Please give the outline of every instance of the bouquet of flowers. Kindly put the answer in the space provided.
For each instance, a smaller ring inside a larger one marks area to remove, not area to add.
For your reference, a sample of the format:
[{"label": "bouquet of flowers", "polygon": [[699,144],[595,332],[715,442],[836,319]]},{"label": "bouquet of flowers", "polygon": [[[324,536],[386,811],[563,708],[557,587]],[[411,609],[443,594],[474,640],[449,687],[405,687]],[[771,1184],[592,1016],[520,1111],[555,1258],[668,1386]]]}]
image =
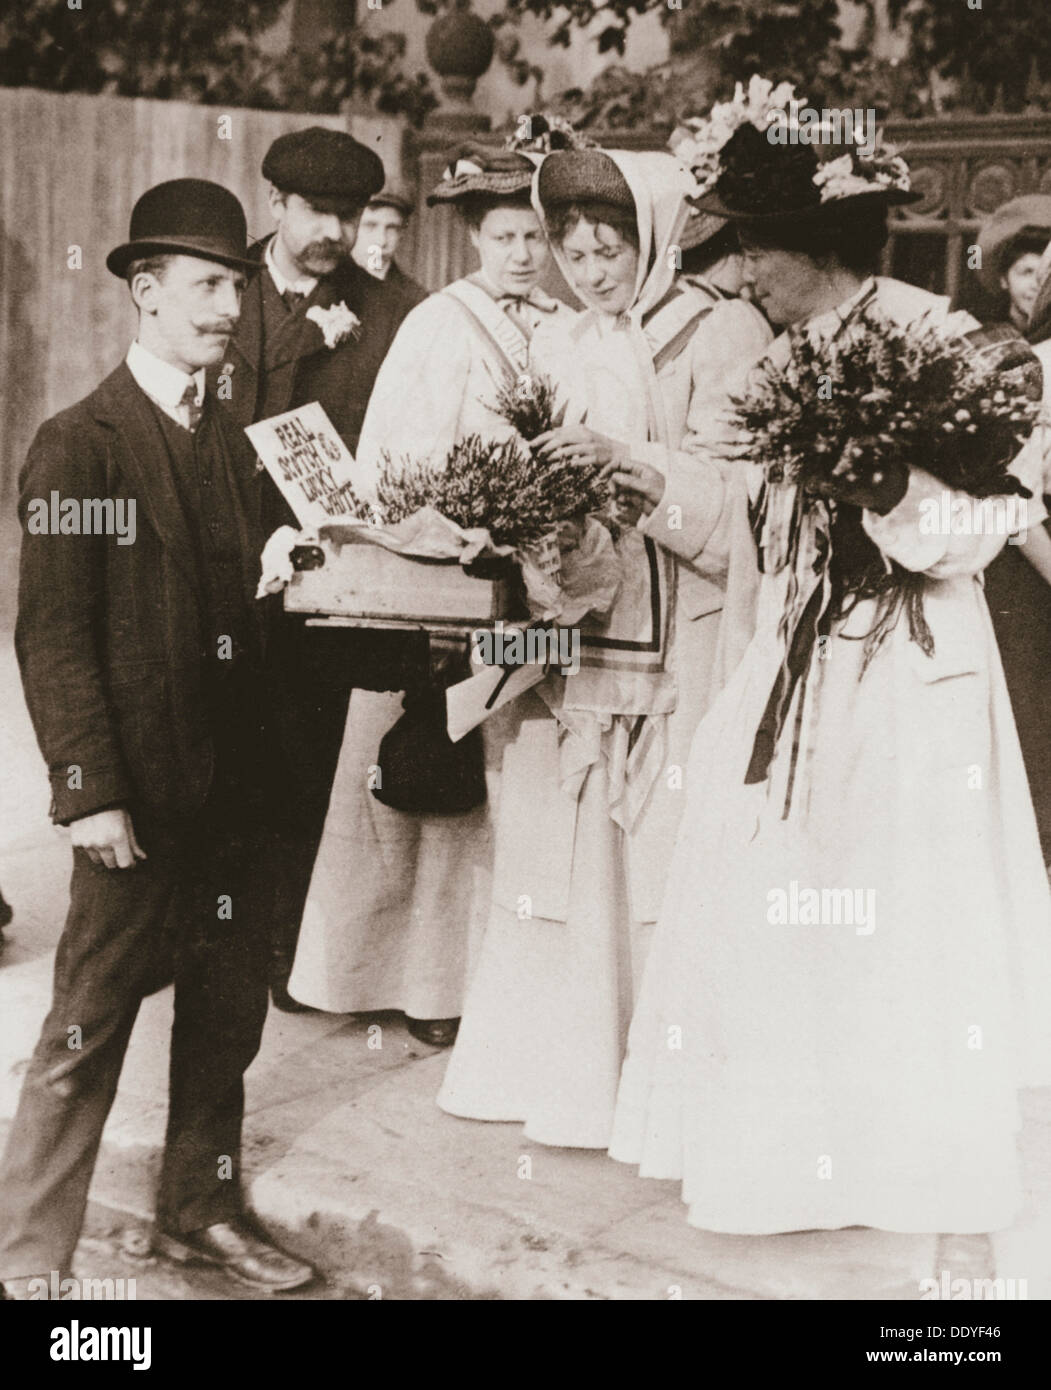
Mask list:
[{"label": "bouquet of flowers", "polygon": [[598,468],[589,469],[567,462],[531,457],[516,438],[498,443],[470,434],[456,443],[441,467],[403,457],[397,464],[385,454],[376,487],[374,503],[358,503],[358,516],[378,523],[393,524],[428,506],[465,529],[486,528],[495,546],[528,547],[552,531],[558,524],[605,508],[609,489]]},{"label": "bouquet of flowers", "polygon": [[563,424],[567,404],[559,404],[556,389],[550,378],[542,374],[513,376],[509,370],[498,385],[495,402],[491,408],[511,425],[526,442]]},{"label": "bouquet of flowers", "polygon": [[734,398],[733,425],[749,436],[742,452],[762,463],[769,483],[798,483],[805,494],[836,496],[838,485],[848,497],[851,489],[879,488],[888,472],[914,461],[951,488],[979,497],[1031,493],[1007,468],[1030,434],[1041,411],[1041,374],[1039,362],[1019,338],[983,329],[959,337],[925,320],[903,328],[867,307],[846,322],[833,339],[817,343],[803,330],[792,331],[787,364],[764,363],[745,394]]}]

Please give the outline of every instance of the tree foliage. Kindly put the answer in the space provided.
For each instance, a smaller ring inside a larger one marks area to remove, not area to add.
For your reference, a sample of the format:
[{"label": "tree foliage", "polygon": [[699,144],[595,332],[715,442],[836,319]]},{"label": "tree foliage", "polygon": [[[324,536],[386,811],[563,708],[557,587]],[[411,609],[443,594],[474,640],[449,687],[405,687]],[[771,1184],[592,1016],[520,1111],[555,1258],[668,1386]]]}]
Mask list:
[{"label": "tree foliage", "polygon": [[83,0],[83,9],[70,9],[66,0],[19,0],[0,13],[0,84],[12,86],[35,86],[58,91],[101,92],[219,104],[334,113],[348,97],[360,97],[387,112],[404,112],[418,122],[436,102],[425,76],[410,77],[403,72],[404,36],[396,33],[373,35],[356,26],[325,37],[312,49],[272,54],[258,40],[280,15],[288,0]]},{"label": "tree foliage", "polygon": [[882,115],[921,116],[955,108],[1014,111],[1051,109],[1051,31],[1031,0],[984,0],[983,9],[972,9],[966,0],[888,0],[887,18],[906,38],[906,53],[898,60],[873,55],[874,0],[855,0],[867,14],[854,48],[846,47],[836,0],[683,0],[679,9],[665,0],[537,0],[506,0],[502,23],[531,13],[555,24],[552,42],[568,43],[572,28],[589,26],[599,49],[624,54],[629,25],[641,14],[655,9],[670,32],[671,59],[641,75],[618,65],[604,71],[588,90],[565,93],[564,110],[587,123],[621,125],[672,121],[683,108],[698,109],[734,81],[758,70],[773,80],[789,79],[815,104],[873,105]]},{"label": "tree foliage", "polygon": [[[599,51],[623,56],[631,23],[655,9],[670,33],[671,58],[643,75],[614,63],[588,89],[566,92],[559,107],[584,124],[618,126],[668,123],[684,110],[696,110],[737,79],[758,70],[773,79],[790,78],[812,103],[874,106],[883,113],[913,116],[959,107],[977,110],[1051,110],[1051,25],[1044,24],[1034,0],[987,0],[976,10],[964,0],[888,0],[889,19],[907,35],[907,53],[900,62],[871,56],[873,0],[854,0],[868,11],[868,23],[853,51],[845,47],[837,0],[682,0],[680,9],[670,0],[508,0],[491,18],[498,58],[519,82],[544,81],[543,65],[522,58],[518,26],[526,14],[546,20],[551,44],[567,46],[575,30],[586,28]],[[404,71],[405,36],[350,23],[307,49],[270,54],[259,41],[290,0],[81,0],[82,9],[69,9],[69,0],[7,0],[0,10],[0,84],[334,113],[347,98],[361,98],[384,112],[403,112],[418,123],[436,103],[427,76]],[[416,9],[433,16],[464,0],[416,0]]]},{"label": "tree foliage", "polygon": [[1030,0],[986,0],[981,10],[973,10],[965,3],[955,4],[935,3],[919,5],[914,0],[905,9],[912,26],[913,49],[917,59],[958,82],[957,103],[981,110],[998,109],[1017,111],[1027,108],[1048,109],[1051,105],[1051,30],[1046,9]]}]

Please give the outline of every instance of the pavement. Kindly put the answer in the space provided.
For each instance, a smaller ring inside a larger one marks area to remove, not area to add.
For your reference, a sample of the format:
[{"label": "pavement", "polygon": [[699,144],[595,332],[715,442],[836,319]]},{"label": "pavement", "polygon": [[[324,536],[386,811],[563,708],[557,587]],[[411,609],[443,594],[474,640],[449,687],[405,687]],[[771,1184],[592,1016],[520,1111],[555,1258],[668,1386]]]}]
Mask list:
[{"label": "pavement", "polygon": [[[411,1039],[399,1015],[284,1015],[271,1010],[261,1052],[248,1075],[244,1165],[250,1202],[266,1225],[324,1272],[325,1280],[297,1297],[334,1299],[579,1299],[622,1300],[919,1299],[921,1279],[951,1277],[1024,1279],[1029,1300],[1051,1296],[1051,1090],[1025,1094],[1022,1140],[1029,1201],[1015,1228],[987,1237],[904,1235],[861,1229],[752,1237],[710,1234],[687,1227],[676,1183],[644,1180],[599,1152],[550,1149],[524,1141],[519,1125],[477,1123],[446,1116],[435,1104],[446,1056]],[[10,637],[11,583],[0,585],[0,885],[17,912],[0,965],[0,1140],[10,1126],[24,1069],[48,1005],[53,951],[64,917],[69,869],[68,836],[48,823],[46,778],[25,712]],[[138,1277],[140,1299],[245,1297],[212,1272],[191,1276],[149,1255],[147,1229],[164,1128],[171,991],[143,1002],[93,1182],[91,1214],[76,1262],[81,1275]],[[0,527],[0,580],[10,563],[10,536]]]}]

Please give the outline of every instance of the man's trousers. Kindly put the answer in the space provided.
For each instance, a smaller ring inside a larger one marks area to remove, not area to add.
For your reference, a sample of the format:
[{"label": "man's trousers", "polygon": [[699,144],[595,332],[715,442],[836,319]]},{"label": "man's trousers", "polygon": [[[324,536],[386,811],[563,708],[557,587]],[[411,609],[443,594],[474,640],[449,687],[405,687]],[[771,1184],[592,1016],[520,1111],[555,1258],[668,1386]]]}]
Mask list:
[{"label": "man's trousers", "polygon": [[27,1072],[0,1174],[0,1279],[68,1270],[81,1231],[90,1183],[103,1130],[141,999],[174,978],[174,1007],[170,1055],[169,1116],[156,1210],[159,1224],[180,1234],[230,1219],[241,1211],[240,1160],[244,1073],[258,1050],[267,1010],[269,876],[262,871],[267,841],[237,787],[220,783],[192,825],[162,827],[132,813],[136,834],[148,858],[128,871],[95,866],[83,850],[74,850],[70,909],[56,955],[52,1004]]}]

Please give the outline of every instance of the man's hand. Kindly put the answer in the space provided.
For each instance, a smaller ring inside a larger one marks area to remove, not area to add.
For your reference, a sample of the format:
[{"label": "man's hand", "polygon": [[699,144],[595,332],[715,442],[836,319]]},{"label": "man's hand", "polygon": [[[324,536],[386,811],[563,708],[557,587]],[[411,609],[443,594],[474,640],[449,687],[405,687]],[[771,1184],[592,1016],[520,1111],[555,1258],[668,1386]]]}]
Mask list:
[{"label": "man's hand", "polygon": [[96,812],[71,823],[71,840],[73,847],[84,849],[93,863],[105,865],[108,869],[133,867],[136,860],[148,858],[136,839],[130,815],[124,808],[116,807]]}]

